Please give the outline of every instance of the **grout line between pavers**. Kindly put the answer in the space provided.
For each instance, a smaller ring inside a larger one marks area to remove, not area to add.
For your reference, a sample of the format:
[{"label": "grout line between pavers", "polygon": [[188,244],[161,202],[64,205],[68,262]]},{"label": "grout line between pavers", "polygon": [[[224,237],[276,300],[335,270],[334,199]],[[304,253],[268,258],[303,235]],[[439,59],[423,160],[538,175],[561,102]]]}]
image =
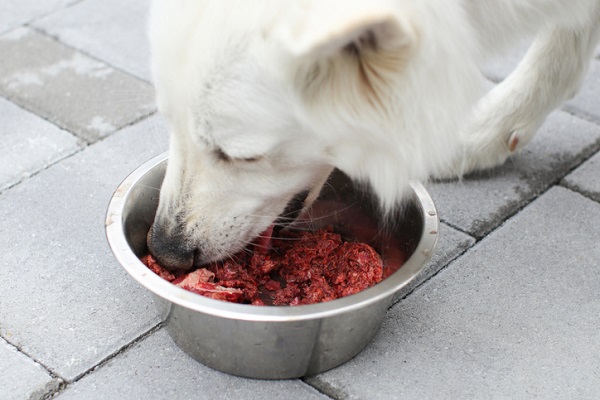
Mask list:
[{"label": "grout line between pavers", "polygon": [[344,392],[343,388],[337,388],[328,382],[324,380],[319,379],[319,374],[314,376],[305,378],[302,379],[314,380],[314,384],[308,384],[312,387],[318,392],[323,395],[333,400],[344,400],[350,398],[350,394],[345,392]]},{"label": "grout line between pavers", "polygon": [[48,366],[30,354],[22,348],[12,342],[7,338],[1,335],[0,334],[0,338],[5,341],[8,345],[17,351],[22,354],[35,363],[39,365],[50,375],[52,379],[58,381],[61,386],[65,383],[65,379],[55,372]]},{"label": "grout line between pavers", "polygon": [[446,263],[432,274],[410,290],[401,297],[392,302],[392,303],[388,308],[388,312],[399,303],[417,290],[421,288],[422,286],[440,273],[448,268],[463,256],[476,246],[478,245],[479,241],[475,238],[469,234],[469,236],[477,241],[472,245],[467,247],[452,258]]},{"label": "grout line between pavers", "polygon": [[35,21],[63,11],[72,7],[87,0],[74,0],[62,8],[55,9],[35,16],[23,23],[21,26],[30,24],[31,23]]},{"label": "grout line between pavers", "polygon": [[544,191],[516,209],[515,212],[506,217],[503,221],[484,235],[480,237],[475,236],[459,228],[455,228],[450,224],[444,221],[443,222],[475,240],[474,244],[467,247],[450,260],[444,265],[400,298],[393,302],[388,309],[388,311],[417,290],[421,288],[424,284],[428,282],[443,271],[449,268],[461,258],[471,251],[495,232],[500,229],[513,218],[523,211],[523,209],[527,207],[543,194],[548,191],[553,187],[557,186],[556,184],[552,184]]},{"label": "grout line between pavers", "polygon": [[565,112],[570,115],[595,125],[600,125],[600,117],[586,111],[582,110],[576,106],[565,103],[558,109]]},{"label": "grout line between pavers", "polygon": [[79,146],[73,151],[62,156],[51,162],[36,170],[19,180],[10,184],[5,187],[0,187],[0,195],[13,188],[47,170],[63,161],[72,157],[75,155],[80,153],[86,149],[90,145],[84,144]]},{"label": "grout line between pavers", "polygon": [[563,174],[550,183],[544,190],[536,194],[531,198],[512,210],[511,213],[504,217],[502,221],[482,236],[474,235],[470,232],[466,231],[460,227],[456,226],[442,218],[441,221],[452,228],[474,239],[475,243],[465,249],[450,260],[439,269],[391,304],[388,310],[395,306],[444,270],[448,268],[482,241],[500,229],[538,199],[553,188],[557,187],[561,187],[583,196],[588,199],[597,203],[600,202],[590,196],[580,189],[567,185],[564,181],[566,177],[590,159],[599,153],[600,142],[596,144],[596,150],[591,152],[587,157],[583,157],[580,162],[569,169]]},{"label": "grout line between pavers", "polygon": [[27,27],[36,33],[42,35],[58,44],[92,59],[97,62],[101,63],[119,72],[127,75],[146,84],[153,86],[152,82],[133,74],[132,73],[110,63],[106,60],[100,58],[82,49],[61,41],[58,34],[52,34],[40,27],[35,26],[31,25],[31,21],[23,25],[23,27]]},{"label": "grout line between pavers", "polygon": [[65,390],[70,386],[96,371],[104,366],[109,362],[120,355],[158,331],[163,328],[163,322],[159,322],[140,335],[118,349],[100,361],[98,363],[82,373],[78,375],[71,381],[63,380],[63,384],[57,388],[45,394],[44,399],[48,399],[53,397]]},{"label": "grout line between pavers", "polygon": [[579,189],[566,184],[564,180],[569,174],[600,152],[597,150],[587,157],[583,158],[581,162],[574,166],[554,181],[544,190],[540,192],[517,208],[509,215],[504,218],[500,224],[481,237],[475,236],[470,233],[465,231],[459,227],[454,226],[449,222],[442,220],[446,225],[475,239],[475,243],[465,249],[434,273],[392,304],[388,310],[396,305],[436,276],[442,271],[448,268],[460,258],[470,251],[481,242],[500,229],[510,221],[533,203],[539,198],[555,187],[561,187],[597,203],[600,202]]},{"label": "grout line between pavers", "polygon": [[[470,236],[475,238],[477,243],[499,228],[507,221],[513,217],[526,207],[555,186],[564,186],[562,183],[566,177],[592,158],[600,153],[600,138],[588,146],[581,150],[573,165],[568,168],[565,168],[563,173],[548,183],[546,187],[542,187],[541,191],[533,191],[531,198],[515,202],[514,206],[509,208],[507,213],[496,226],[491,225],[491,229],[481,229],[470,232],[460,227],[456,226],[449,221],[441,218],[441,221],[453,228]],[[573,116],[576,118],[580,118],[576,115]]]},{"label": "grout line between pavers", "polygon": [[[582,165],[581,164],[589,159],[587,156],[583,161],[567,171],[565,174],[550,182],[546,188],[534,194],[531,198],[516,204],[514,208],[511,208],[510,212],[505,215],[499,223],[488,231],[481,235],[474,235],[471,233],[463,232],[476,239],[476,244],[484,240],[489,236],[504,226],[508,222],[541,197],[553,188],[561,185],[562,180],[575,169]],[[462,232],[464,231],[458,229]],[[596,153],[591,154],[595,155]]]},{"label": "grout line between pavers", "polygon": [[[109,63],[105,60],[101,59],[78,48],[62,42],[57,35],[52,35],[40,28],[30,25],[35,20],[32,20],[24,24],[8,30],[7,32],[20,28],[26,27],[38,34],[39,34],[70,50],[83,55],[114,70],[153,88],[152,83],[125,70]],[[22,109],[52,124],[76,137],[78,139],[90,145],[94,144],[127,127],[134,125],[139,122],[156,114],[158,111],[155,109],[120,127],[114,131],[104,136],[91,141],[81,137],[70,130],[66,126],[62,126],[51,118],[38,114],[35,110],[28,107],[9,94],[0,94],[1,97]],[[56,12],[58,12],[86,0],[80,0]],[[49,13],[38,17],[42,18],[53,13]]]},{"label": "grout line between pavers", "polygon": [[89,147],[100,143],[125,129],[140,123],[156,115],[159,112],[155,110],[145,115],[143,115],[136,119],[120,127],[114,131],[91,142],[85,142],[89,145],[85,147]]},{"label": "grout line between pavers", "polygon": [[563,179],[557,186],[561,187],[568,190],[572,192],[580,195],[586,198],[587,199],[600,204],[600,200],[599,200],[589,192],[576,185],[572,185],[567,182]]},{"label": "grout line between pavers", "polygon": [[156,109],[144,114],[109,133],[94,140],[88,140],[80,136],[65,126],[63,126],[48,117],[39,114],[33,109],[29,108],[11,96],[0,93],[0,98],[4,99],[12,104],[29,113],[41,119],[70,134],[80,141],[86,144],[84,147],[95,144],[109,137],[125,128],[129,127],[155,115],[158,111]]},{"label": "grout line between pavers", "polygon": [[344,400],[341,398],[337,397],[333,394],[329,393],[324,389],[318,386],[313,385],[306,381],[314,378],[314,376],[312,377],[301,378],[300,381],[304,384],[310,387],[320,394],[332,400]]},{"label": "grout line between pavers", "polygon": [[118,133],[127,128],[142,122],[150,118],[157,113],[156,111],[152,112],[147,115],[144,115],[133,121],[115,130],[115,131],[92,142],[89,142],[81,138],[72,132],[55,124],[41,116],[27,109],[7,98],[3,96],[0,96],[23,110],[52,124],[63,131],[68,133],[75,137],[79,142],[75,150],[60,157],[37,170],[31,173],[25,177],[4,187],[0,187],[0,195],[13,188],[23,183],[56,165],[76,155]]},{"label": "grout line between pavers", "polygon": [[0,31],[0,35],[3,35],[27,25],[39,19],[41,19],[72,7],[86,0],[73,0],[73,2],[61,8],[56,9],[43,13],[34,16],[29,19],[24,21],[19,25],[14,26],[10,27],[6,30]]},{"label": "grout line between pavers", "polygon": [[472,233],[468,232],[462,228],[460,227],[455,225],[449,221],[446,220],[440,217],[440,222],[441,222],[456,230],[473,238],[477,243],[478,239]]},{"label": "grout line between pavers", "polygon": [[[414,292],[451,265],[482,241],[495,232],[503,227],[507,223],[543,195],[555,187],[564,187],[593,201],[600,203],[579,189],[567,185],[564,181],[566,177],[590,159],[600,153],[600,141],[596,141],[595,144],[590,145],[590,153],[586,156],[581,157],[581,159],[558,177],[549,183],[547,187],[533,196],[529,199],[520,203],[507,214],[498,224],[482,235],[476,235],[442,218],[441,221],[450,227],[474,239],[475,243],[464,250],[454,257],[438,270],[424,280],[400,298],[393,302],[388,309],[389,310]],[[582,119],[579,115],[573,117]],[[595,120],[590,121],[591,122],[597,124]]]},{"label": "grout line between pavers", "polygon": [[8,94],[0,92],[0,97],[23,111],[51,124],[55,127],[63,131],[68,133],[73,136],[79,141],[84,144],[83,148],[91,143],[78,135],[67,128],[58,124],[57,122],[52,120],[48,117],[39,114],[34,110],[29,108],[24,104],[23,104],[13,97]]}]

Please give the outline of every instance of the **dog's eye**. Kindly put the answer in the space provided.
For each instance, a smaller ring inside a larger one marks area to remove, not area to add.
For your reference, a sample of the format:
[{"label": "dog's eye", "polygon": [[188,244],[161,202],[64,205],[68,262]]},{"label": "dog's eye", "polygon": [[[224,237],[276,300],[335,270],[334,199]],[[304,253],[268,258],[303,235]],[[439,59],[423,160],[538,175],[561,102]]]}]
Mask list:
[{"label": "dog's eye", "polygon": [[264,157],[260,156],[258,156],[254,157],[240,158],[239,160],[246,162],[255,162],[259,161]]},{"label": "dog's eye", "polygon": [[237,157],[233,157],[224,152],[221,148],[215,148],[214,152],[217,158],[222,161],[229,162],[239,161],[244,162],[256,162],[262,159],[263,158],[262,156],[250,157],[245,157],[241,158]]},{"label": "dog's eye", "polygon": [[216,148],[214,151],[214,153],[219,160],[227,162],[232,161],[232,158],[227,154],[220,148]]}]

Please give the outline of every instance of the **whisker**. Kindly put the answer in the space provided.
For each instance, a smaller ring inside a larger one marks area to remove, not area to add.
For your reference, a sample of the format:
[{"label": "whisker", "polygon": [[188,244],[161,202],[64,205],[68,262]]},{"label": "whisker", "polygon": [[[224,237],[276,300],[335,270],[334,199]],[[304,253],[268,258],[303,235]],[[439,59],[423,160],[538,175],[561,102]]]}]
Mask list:
[{"label": "whisker", "polygon": [[273,238],[278,240],[281,241],[298,241],[302,238],[296,237],[284,237],[274,236]]},{"label": "whisker", "polygon": [[160,191],[160,188],[158,188],[151,186],[147,185],[139,184],[140,187],[142,187],[158,191]]},{"label": "whisker", "polygon": [[228,254],[227,257],[228,258],[235,263],[241,263],[242,261],[243,260],[239,259],[236,257],[237,253],[233,254]]},{"label": "whisker", "polygon": [[158,143],[160,147],[163,152],[167,150],[168,150],[168,143],[169,142],[165,143],[161,135],[161,130],[159,127],[159,118],[155,118],[154,120],[153,118],[153,123],[151,129],[152,136],[156,143]]}]

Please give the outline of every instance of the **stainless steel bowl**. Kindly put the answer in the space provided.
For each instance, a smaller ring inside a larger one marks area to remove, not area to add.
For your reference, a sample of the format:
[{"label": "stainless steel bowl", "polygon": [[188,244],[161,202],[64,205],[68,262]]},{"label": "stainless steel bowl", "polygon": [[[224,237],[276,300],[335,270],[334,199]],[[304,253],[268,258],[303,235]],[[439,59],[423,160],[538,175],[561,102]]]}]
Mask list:
[{"label": "stainless steel bowl", "polygon": [[[106,232],[110,247],[118,260],[131,276],[153,293],[158,310],[166,328],[177,345],[192,357],[210,367],[239,376],[264,379],[284,379],[316,374],[340,365],[359,353],[371,340],[378,330],[397,291],[407,284],[423,269],[435,246],[439,222],[433,202],[422,185],[413,182],[411,195],[404,207],[386,224],[379,223],[378,213],[369,196],[354,187],[344,175],[335,171],[309,215],[302,216],[303,223],[313,228],[331,224],[343,236],[371,244],[382,255],[386,270],[398,269],[380,283],[360,293],[325,303],[290,307],[282,306],[257,306],[237,304],[210,299],[179,288],[155,275],[140,262],[139,258],[147,252],[146,235],[156,212],[159,194],[167,163],[167,154],[162,154],[140,166],[117,188],[110,202],[106,218]],[[409,256],[399,269],[403,252]]]}]

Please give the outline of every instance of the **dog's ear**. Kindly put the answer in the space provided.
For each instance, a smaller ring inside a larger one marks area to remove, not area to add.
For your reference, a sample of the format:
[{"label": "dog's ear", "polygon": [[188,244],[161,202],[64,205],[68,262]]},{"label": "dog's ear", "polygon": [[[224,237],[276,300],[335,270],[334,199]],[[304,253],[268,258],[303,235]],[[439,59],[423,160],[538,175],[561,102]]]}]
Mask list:
[{"label": "dog's ear", "polygon": [[296,57],[309,58],[322,58],[330,56],[344,49],[352,50],[352,46],[361,44],[388,50],[404,48],[417,39],[414,29],[408,21],[392,2],[384,0],[317,0],[313,1],[298,2],[277,29],[279,38],[286,50]]}]

